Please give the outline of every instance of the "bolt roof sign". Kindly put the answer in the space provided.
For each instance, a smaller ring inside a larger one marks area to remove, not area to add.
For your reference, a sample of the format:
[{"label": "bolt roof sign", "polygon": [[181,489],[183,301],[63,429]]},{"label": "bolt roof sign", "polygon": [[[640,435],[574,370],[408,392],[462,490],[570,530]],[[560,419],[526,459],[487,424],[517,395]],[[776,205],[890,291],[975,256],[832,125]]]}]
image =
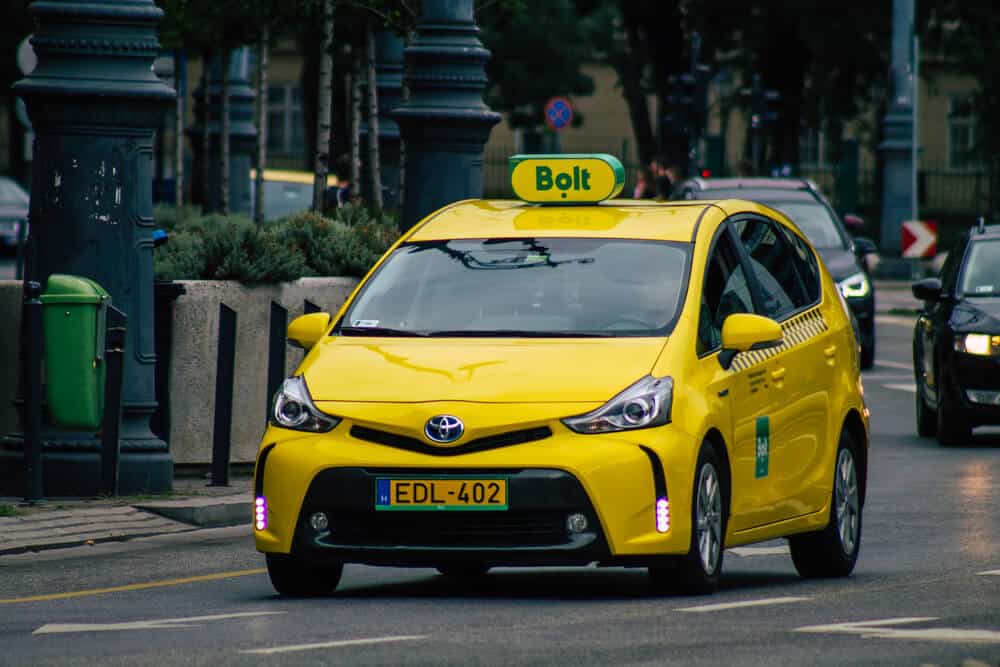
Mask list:
[{"label": "bolt roof sign", "polygon": [[572,106],[569,100],[563,97],[552,97],[546,104],[544,109],[545,123],[552,129],[559,132],[572,124],[573,114]]}]

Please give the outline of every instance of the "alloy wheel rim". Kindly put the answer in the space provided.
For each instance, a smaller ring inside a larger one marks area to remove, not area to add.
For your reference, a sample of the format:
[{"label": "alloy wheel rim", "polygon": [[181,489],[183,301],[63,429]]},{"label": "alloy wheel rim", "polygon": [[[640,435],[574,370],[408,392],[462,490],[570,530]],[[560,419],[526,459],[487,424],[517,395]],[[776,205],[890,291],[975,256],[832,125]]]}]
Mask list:
[{"label": "alloy wheel rim", "polygon": [[721,549],[722,516],[721,511],[721,495],[716,469],[709,463],[705,463],[702,467],[699,474],[696,507],[696,535],[700,560],[704,573],[711,575],[716,571]]},{"label": "alloy wheel rim", "polygon": [[859,526],[859,496],[856,472],[853,457],[850,451],[842,448],[838,457],[835,487],[835,502],[837,527],[842,547],[846,556],[853,556],[857,545]]}]

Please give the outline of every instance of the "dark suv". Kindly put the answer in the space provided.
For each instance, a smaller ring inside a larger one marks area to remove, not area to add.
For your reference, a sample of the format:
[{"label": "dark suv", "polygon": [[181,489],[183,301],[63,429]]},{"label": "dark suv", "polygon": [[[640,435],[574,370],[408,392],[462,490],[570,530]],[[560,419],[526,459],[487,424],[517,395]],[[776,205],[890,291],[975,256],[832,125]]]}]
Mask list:
[{"label": "dark suv", "polygon": [[916,386],[916,413],[918,433],[922,436],[936,436],[941,443],[947,445],[969,443],[973,426],[1000,424],[1000,225],[980,225],[965,234],[949,253],[939,278],[928,278],[912,284],[913,295],[926,302],[914,329],[913,351]]},{"label": "dark suv", "polygon": [[814,183],[805,179],[783,178],[718,178],[714,179],[692,178],[681,183],[673,190],[672,199],[745,199],[755,201],[782,212],[797,225],[817,250],[857,320],[860,337],[862,367],[868,369],[873,365],[875,352],[874,292],[863,256],[876,253],[876,246],[871,240],[863,237],[852,238],[840,217]]}]

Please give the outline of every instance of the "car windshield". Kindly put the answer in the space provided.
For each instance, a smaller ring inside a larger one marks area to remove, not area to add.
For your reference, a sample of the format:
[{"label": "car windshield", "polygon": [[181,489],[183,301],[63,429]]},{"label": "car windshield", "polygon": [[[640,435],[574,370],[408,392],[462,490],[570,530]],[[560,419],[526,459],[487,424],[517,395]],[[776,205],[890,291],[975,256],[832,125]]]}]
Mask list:
[{"label": "car windshield", "polygon": [[961,292],[967,296],[1000,296],[1000,240],[977,241],[971,247],[967,258],[961,283]]},{"label": "car windshield", "polygon": [[27,205],[29,201],[28,196],[21,187],[12,181],[0,178],[0,204],[5,205]]},{"label": "car windshield", "polygon": [[534,337],[640,336],[666,335],[673,326],[687,281],[691,244],[651,241],[595,238],[518,238],[514,239],[471,239],[409,243],[397,248],[364,287],[333,333],[344,335],[392,335]]}]

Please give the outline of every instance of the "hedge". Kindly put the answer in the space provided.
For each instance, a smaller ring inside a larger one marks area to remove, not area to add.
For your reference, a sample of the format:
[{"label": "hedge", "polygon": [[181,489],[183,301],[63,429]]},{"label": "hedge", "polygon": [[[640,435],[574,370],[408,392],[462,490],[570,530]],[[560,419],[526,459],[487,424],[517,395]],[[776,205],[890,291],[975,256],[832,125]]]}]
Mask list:
[{"label": "hedge", "polygon": [[168,242],[155,250],[154,266],[155,278],[163,280],[196,279],[233,280],[249,284],[285,282],[308,276],[363,276],[399,235],[396,219],[387,214],[353,206],[338,208],[331,218],[307,211],[260,225],[241,215],[202,214],[195,207],[157,207],[154,214],[158,226],[168,231]]}]

